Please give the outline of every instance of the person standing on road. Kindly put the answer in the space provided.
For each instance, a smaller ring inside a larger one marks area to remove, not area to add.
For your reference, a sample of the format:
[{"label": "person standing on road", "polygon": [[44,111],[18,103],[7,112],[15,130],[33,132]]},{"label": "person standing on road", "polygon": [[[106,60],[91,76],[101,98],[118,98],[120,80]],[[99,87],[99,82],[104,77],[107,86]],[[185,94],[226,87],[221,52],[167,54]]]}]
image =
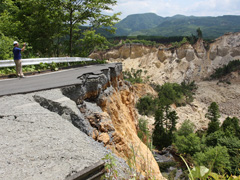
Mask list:
[{"label": "person standing on road", "polygon": [[16,41],[14,41],[13,44],[14,45],[13,52],[14,56],[14,60],[16,67],[16,73],[18,77],[23,78],[24,76],[23,72],[22,71],[22,67],[21,52],[23,52],[24,51],[26,47],[26,43],[23,44],[23,48],[19,48],[18,45],[19,47],[19,43]]}]

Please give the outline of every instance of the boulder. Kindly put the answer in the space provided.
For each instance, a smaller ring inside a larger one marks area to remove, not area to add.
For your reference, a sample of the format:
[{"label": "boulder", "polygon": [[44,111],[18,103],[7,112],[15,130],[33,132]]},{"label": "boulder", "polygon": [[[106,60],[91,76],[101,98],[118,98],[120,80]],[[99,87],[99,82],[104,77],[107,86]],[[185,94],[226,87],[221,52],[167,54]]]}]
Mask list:
[{"label": "boulder", "polygon": [[106,133],[102,133],[97,137],[99,138],[97,138],[99,142],[103,142],[105,146],[109,143],[110,139],[109,135]]}]

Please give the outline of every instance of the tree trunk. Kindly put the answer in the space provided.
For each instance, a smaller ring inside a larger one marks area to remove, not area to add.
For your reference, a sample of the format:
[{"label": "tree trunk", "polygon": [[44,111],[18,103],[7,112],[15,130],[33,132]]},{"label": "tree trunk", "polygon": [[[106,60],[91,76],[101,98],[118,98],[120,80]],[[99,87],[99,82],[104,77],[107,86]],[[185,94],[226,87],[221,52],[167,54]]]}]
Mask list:
[{"label": "tree trunk", "polygon": [[73,12],[71,8],[70,13],[70,34],[69,49],[69,56],[72,57],[72,46],[73,32],[73,19],[72,21]]}]

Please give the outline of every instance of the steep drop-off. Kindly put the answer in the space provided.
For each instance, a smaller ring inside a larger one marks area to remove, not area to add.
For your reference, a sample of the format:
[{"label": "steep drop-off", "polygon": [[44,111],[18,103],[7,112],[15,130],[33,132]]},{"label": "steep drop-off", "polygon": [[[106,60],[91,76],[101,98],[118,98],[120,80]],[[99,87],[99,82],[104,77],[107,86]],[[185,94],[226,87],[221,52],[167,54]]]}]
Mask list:
[{"label": "steep drop-off", "polygon": [[136,165],[138,171],[143,173],[144,175],[150,173],[158,179],[162,179],[158,166],[151,152],[146,145],[141,142],[137,135],[138,116],[135,107],[137,97],[134,92],[134,89],[131,84],[123,80],[122,73],[122,67],[119,63],[115,68],[108,71],[107,70],[97,75],[83,76],[83,85],[77,86],[66,87],[62,89],[63,94],[67,96],[78,104],[79,109],[84,116],[90,123],[93,129],[89,133],[95,140],[102,142],[107,149],[110,149],[120,157],[124,158],[126,160],[131,160],[136,159],[136,162],[131,162]]}]

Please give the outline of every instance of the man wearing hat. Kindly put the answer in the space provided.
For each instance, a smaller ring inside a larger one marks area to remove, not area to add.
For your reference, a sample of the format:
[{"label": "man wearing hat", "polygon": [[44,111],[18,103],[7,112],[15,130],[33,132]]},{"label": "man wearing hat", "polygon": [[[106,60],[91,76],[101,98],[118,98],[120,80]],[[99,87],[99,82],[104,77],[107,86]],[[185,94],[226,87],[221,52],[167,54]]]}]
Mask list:
[{"label": "man wearing hat", "polygon": [[23,53],[24,49],[25,51],[26,43],[24,43],[23,48],[19,48],[18,45],[19,47],[19,43],[16,41],[14,41],[13,44],[14,46],[13,51],[14,57],[14,61],[16,65],[16,70],[17,76],[23,78],[24,76],[23,72],[22,71],[22,67],[21,54],[21,50]]}]

